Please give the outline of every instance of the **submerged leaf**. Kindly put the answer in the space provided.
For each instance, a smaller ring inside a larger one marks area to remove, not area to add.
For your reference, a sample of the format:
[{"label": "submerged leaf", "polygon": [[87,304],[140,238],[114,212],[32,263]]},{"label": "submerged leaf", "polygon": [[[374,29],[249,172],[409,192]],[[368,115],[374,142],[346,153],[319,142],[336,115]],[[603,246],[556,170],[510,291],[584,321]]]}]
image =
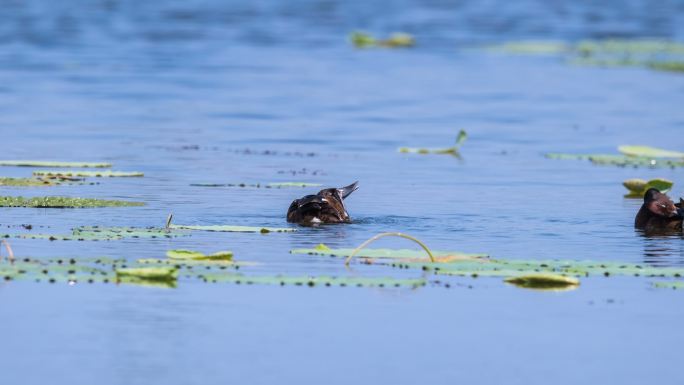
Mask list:
[{"label": "submerged leaf", "polygon": [[622,153],[629,156],[639,157],[658,158],[684,158],[684,153],[682,152],[666,150],[653,147],[645,146],[638,146],[624,145],[617,148]]},{"label": "submerged leaf", "polygon": [[32,175],[39,176],[69,177],[142,177],[145,175],[141,172],[131,172],[109,171],[110,170],[102,171],[71,171],[67,170],[45,171],[34,171]]},{"label": "submerged leaf", "polygon": [[193,230],[198,231],[221,232],[243,232],[252,233],[256,232],[260,233],[279,232],[293,232],[298,231],[294,228],[279,228],[263,227],[243,226],[221,225],[207,225],[203,226],[199,225],[180,225],[172,224],[168,227],[174,229]]},{"label": "submerged leaf", "polygon": [[111,207],[123,207],[142,206],[146,204],[139,202],[112,200],[106,200],[86,198],[77,198],[52,196],[27,198],[19,196],[0,196],[0,207],[19,207],[42,208],[88,208]]},{"label": "submerged leaf", "polygon": [[110,163],[100,163],[78,162],[64,162],[42,161],[18,160],[6,160],[4,161],[0,161],[0,166],[34,167],[50,167],[73,168],[108,168],[112,166]]}]

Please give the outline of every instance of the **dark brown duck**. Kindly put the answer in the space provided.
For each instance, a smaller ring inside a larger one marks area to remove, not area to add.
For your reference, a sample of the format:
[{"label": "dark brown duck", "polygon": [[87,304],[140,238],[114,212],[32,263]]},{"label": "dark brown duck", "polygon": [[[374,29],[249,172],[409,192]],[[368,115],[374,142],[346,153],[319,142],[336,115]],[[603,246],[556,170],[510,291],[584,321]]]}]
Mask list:
[{"label": "dark brown duck", "polygon": [[644,202],[636,216],[635,221],[635,228],[644,230],[648,232],[659,232],[682,231],[682,224],[684,211],[682,207],[682,203],[676,204],[665,194],[661,193],[657,189],[651,188],[645,193]]},{"label": "dark brown duck", "polygon": [[346,210],[344,205],[344,201],[350,194],[358,189],[358,182],[355,182],[348,186],[340,188],[332,188],[321,190],[317,195],[308,195],[293,201],[288,210],[287,217],[287,222],[296,223],[306,226],[310,226],[319,224],[350,223],[351,219]]}]

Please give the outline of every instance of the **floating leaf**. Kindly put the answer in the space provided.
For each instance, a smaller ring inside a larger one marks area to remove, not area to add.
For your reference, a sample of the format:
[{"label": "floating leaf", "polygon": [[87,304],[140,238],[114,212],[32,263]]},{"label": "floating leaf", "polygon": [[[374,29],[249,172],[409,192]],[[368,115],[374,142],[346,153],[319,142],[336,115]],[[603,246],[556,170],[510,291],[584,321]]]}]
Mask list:
[{"label": "floating leaf", "polygon": [[176,229],[217,232],[241,232],[252,233],[256,232],[260,233],[281,232],[293,232],[298,231],[294,228],[279,228],[263,227],[243,226],[221,225],[208,225],[204,226],[198,225],[179,225],[171,224],[169,228]]},{"label": "floating leaf", "polygon": [[529,274],[506,278],[505,282],[509,283],[522,288],[541,289],[546,290],[573,288],[577,287],[580,283],[578,279],[556,274]]},{"label": "floating leaf", "polygon": [[588,65],[604,67],[640,67],[663,71],[680,72],[684,71],[684,44],[672,41],[639,39],[635,40],[612,40],[584,41],[574,44],[568,44],[552,42],[513,42],[490,48],[495,51],[518,54],[555,54],[566,58],[569,63],[573,64]]},{"label": "floating leaf", "polygon": [[254,184],[246,184],[242,183],[236,184],[227,183],[229,184],[207,183],[194,183],[190,186],[199,187],[229,187],[252,188],[296,188],[315,187],[319,187],[322,185],[317,183],[293,182],[278,182],[280,183]]},{"label": "floating leaf", "polygon": [[0,178],[0,186],[19,187],[35,187],[52,186],[58,184],[52,182],[48,180],[44,180],[36,178]]},{"label": "floating leaf", "polygon": [[112,166],[110,163],[100,163],[78,162],[64,162],[42,161],[18,160],[6,160],[4,161],[0,161],[0,166],[34,167],[77,168],[108,168]]},{"label": "floating leaf", "polygon": [[117,268],[115,271],[117,277],[131,277],[144,280],[155,281],[173,281],[177,280],[178,274],[177,270],[175,268],[163,267],[138,267],[136,268]]},{"label": "floating leaf", "polygon": [[8,234],[0,235],[0,237],[28,239],[44,239],[54,241],[58,240],[65,241],[101,241],[118,240],[128,238],[169,238],[181,236],[188,236],[189,232],[160,228],[109,227],[89,226],[84,226],[73,229],[71,234],[39,234],[35,233],[23,234]]},{"label": "floating leaf", "polygon": [[566,43],[554,41],[522,41],[520,42],[511,42],[496,46],[489,47],[490,51],[518,54],[535,55],[543,55],[560,54],[568,52],[571,48]]},{"label": "floating leaf", "polygon": [[72,171],[66,170],[46,171],[40,170],[42,171],[34,171],[32,175],[39,176],[64,177],[142,177],[145,175],[141,172],[131,172],[109,171],[110,170],[102,171]]},{"label": "floating leaf", "polygon": [[39,197],[27,198],[19,196],[0,196],[0,207],[20,207],[43,208],[88,208],[111,207],[122,207],[143,206],[145,203],[138,202],[114,200],[107,200],[84,198],[61,197],[55,196]]},{"label": "floating leaf", "polygon": [[653,187],[663,193],[667,193],[673,186],[673,182],[665,179],[653,179],[649,181],[641,179],[636,178],[634,179],[629,179],[623,182],[623,184],[630,192],[624,197],[633,198],[642,198],[647,190]]},{"label": "floating leaf", "polygon": [[412,35],[405,33],[395,33],[386,39],[378,39],[366,33],[360,32],[353,32],[350,36],[351,43],[358,48],[384,47],[389,48],[403,48],[415,46],[415,39]]},{"label": "floating leaf", "polygon": [[680,290],[684,289],[684,282],[680,281],[661,281],[659,282],[654,282],[652,283],[653,287],[667,289]]},{"label": "floating leaf", "polygon": [[639,157],[656,158],[684,158],[684,153],[682,152],[666,150],[647,146],[638,146],[624,145],[617,148],[622,153],[629,156]]},{"label": "floating leaf", "polygon": [[228,261],[232,260],[233,256],[232,251],[222,251],[207,255],[199,252],[187,250],[169,250],[166,254],[168,258],[173,259],[188,260],[217,260]]},{"label": "floating leaf", "polygon": [[677,62],[673,61],[667,62],[649,62],[647,65],[651,68],[656,70],[674,72],[684,72],[684,61]]},{"label": "floating leaf", "polygon": [[384,278],[356,277],[338,277],[320,276],[316,277],[308,276],[304,277],[288,276],[249,276],[237,274],[204,274],[200,277],[206,282],[218,283],[219,282],[226,282],[240,284],[289,285],[314,287],[315,286],[361,287],[409,287],[414,288],[426,285],[426,279],[406,279]]},{"label": "floating leaf", "polygon": [[671,168],[680,167],[684,167],[684,160],[681,161],[668,159],[659,159],[647,157],[641,157],[621,155],[601,154],[575,154],[553,153],[548,153],[544,155],[549,159],[570,160],[588,160],[597,165],[609,165],[621,167],[638,167],[661,168],[666,167]]},{"label": "floating leaf", "polygon": [[[357,253],[357,257],[375,259],[401,259],[412,260],[419,259],[428,260],[424,250],[402,249],[370,249],[364,249]],[[321,255],[335,257],[347,257],[353,253],[356,249],[346,248],[332,249],[323,244],[319,244],[316,248],[310,249],[294,249],[289,252],[293,254]],[[487,258],[487,254],[480,254],[466,253],[455,251],[431,251],[436,259],[442,258],[451,260],[462,259]]]},{"label": "floating leaf", "polygon": [[436,148],[432,149],[426,148],[418,148],[402,147],[398,149],[399,152],[406,153],[429,154],[445,154],[458,155],[460,147],[467,138],[467,134],[465,130],[460,130],[455,143],[454,147],[444,148]]},{"label": "floating leaf", "polygon": [[353,32],[350,36],[350,40],[355,46],[359,48],[363,48],[372,47],[377,45],[377,41],[375,38],[368,34],[360,32]]}]

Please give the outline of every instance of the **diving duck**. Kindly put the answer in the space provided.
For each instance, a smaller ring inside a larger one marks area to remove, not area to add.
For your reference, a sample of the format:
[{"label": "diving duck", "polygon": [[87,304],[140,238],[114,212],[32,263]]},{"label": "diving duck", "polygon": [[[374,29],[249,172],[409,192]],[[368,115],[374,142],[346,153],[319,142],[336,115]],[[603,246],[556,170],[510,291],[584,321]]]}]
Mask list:
[{"label": "diving duck", "polygon": [[350,194],[358,189],[358,182],[355,182],[347,187],[323,189],[315,195],[307,195],[302,198],[294,200],[290,206],[287,213],[287,221],[291,223],[295,223],[306,226],[310,226],[319,224],[350,223],[351,219],[344,206],[344,201]]},{"label": "diving duck", "polygon": [[661,232],[682,231],[682,225],[684,217],[684,208],[681,200],[679,204],[674,204],[672,200],[666,195],[654,188],[650,188],[644,195],[644,202],[636,216],[635,221],[635,228],[644,230],[648,232]]}]

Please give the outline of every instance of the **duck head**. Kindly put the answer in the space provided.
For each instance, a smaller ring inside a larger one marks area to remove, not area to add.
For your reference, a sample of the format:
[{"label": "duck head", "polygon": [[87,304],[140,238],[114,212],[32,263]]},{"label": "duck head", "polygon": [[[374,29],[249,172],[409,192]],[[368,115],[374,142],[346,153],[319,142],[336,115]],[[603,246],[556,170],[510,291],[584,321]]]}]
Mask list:
[{"label": "duck head", "polygon": [[664,218],[674,218],[680,216],[680,212],[672,200],[665,194],[654,188],[650,188],[645,194],[644,199],[644,205],[651,214]]}]

